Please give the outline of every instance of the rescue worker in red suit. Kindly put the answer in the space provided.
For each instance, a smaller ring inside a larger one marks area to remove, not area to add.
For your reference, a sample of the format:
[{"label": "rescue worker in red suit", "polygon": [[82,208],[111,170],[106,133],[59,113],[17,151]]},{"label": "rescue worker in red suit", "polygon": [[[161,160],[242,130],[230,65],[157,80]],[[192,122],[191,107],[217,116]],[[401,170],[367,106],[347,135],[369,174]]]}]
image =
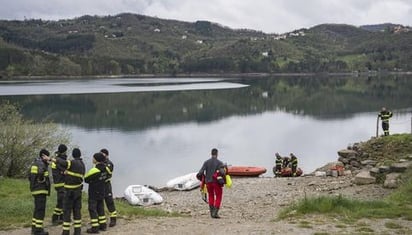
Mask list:
[{"label": "rescue worker in red suit", "polygon": [[46,206],[46,199],[50,194],[50,185],[47,159],[50,153],[46,149],[42,149],[39,153],[39,157],[35,159],[33,163],[30,168],[29,174],[30,190],[34,200],[34,207],[32,221],[32,234],[37,235],[48,235],[49,233],[43,230],[44,221]]},{"label": "rescue worker in red suit", "polygon": [[221,205],[225,175],[224,165],[221,161],[217,159],[218,155],[218,150],[215,148],[211,150],[211,158],[205,161],[202,166],[197,175],[197,179],[201,180],[204,175],[205,181],[209,197],[208,203],[209,203],[210,214],[212,218],[221,218],[218,214]]},{"label": "rescue worker in red suit", "polygon": [[106,231],[107,227],[107,222],[104,209],[105,187],[105,183],[108,178],[109,180],[109,169],[105,164],[106,158],[101,152],[93,154],[93,163],[96,165],[88,171],[84,178],[85,182],[89,184],[88,193],[88,208],[91,220],[91,228],[87,229],[87,233],[99,233],[99,230]]},{"label": "rescue worker in red suit", "polygon": [[72,152],[73,160],[63,160],[59,158],[52,158],[49,160],[57,165],[60,169],[64,169],[65,179],[64,186],[65,192],[63,204],[63,230],[62,235],[70,235],[71,218],[72,212],[73,214],[74,235],[81,235],[81,218],[82,198],[83,180],[85,173],[85,166],[83,161],[81,157],[81,152],[79,148],[74,148]]}]

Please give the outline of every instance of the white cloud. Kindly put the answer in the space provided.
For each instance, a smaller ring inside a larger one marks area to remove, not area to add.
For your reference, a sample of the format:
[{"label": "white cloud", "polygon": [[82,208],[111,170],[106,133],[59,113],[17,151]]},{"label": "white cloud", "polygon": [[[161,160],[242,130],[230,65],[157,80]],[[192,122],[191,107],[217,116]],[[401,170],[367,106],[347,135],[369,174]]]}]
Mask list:
[{"label": "white cloud", "polygon": [[384,23],[388,22],[408,25],[412,20],[412,1],[406,0],[348,0],[344,1],[338,0],[243,0],[212,0],[204,1],[182,0],[120,0],[116,1],[110,0],[73,0],[69,1],[63,0],[0,0],[0,19],[50,19],[54,20],[78,17],[84,15],[114,15],[126,12],[141,14],[167,19],[173,19],[192,22],[199,20],[209,20],[233,28],[246,28],[278,33],[290,31],[304,27],[306,28],[323,23],[343,23],[356,25]]}]

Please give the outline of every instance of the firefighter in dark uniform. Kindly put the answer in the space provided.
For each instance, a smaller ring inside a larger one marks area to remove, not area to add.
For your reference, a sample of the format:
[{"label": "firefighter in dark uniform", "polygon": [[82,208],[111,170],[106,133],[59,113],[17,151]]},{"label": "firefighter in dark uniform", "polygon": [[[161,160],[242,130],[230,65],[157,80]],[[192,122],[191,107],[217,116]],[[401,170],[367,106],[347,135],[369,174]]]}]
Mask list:
[{"label": "firefighter in dark uniform", "polygon": [[109,178],[106,180],[105,185],[105,203],[109,212],[110,216],[110,220],[109,227],[112,227],[116,225],[117,215],[117,213],[113,197],[112,189],[111,180],[113,172],[114,166],[112,162],[109,158],[109,151],[106,149],[101,149],[100,151],[106,158],[106,159],[105,163],[109,170]]},{"label": "firefighter in dark uniform", "polygon": [[296,156],[292,153],[290,153],[291,160],[290,165],[291,163],[292,175],[294,177],[298,176],[297,175],[297,171],[298,161]]},{"label": "firefighter in dark uniform", "polygon": [[275,161],[275,168],[274,166],[273,172],[277,178],[278,177],[281,176],[282,166],[283,162],[283,158],[281,157],[279,153],[275,153],[276,158]]},{"label": "firefighter in dark uniform", "polygon": [[43,227],[46,207],[46,197],[50,195],[50,181],[49,176],[47,159],[49,155],[49,151],[42,149],[39,153],[39,157],[35,159],[33,163],[30,168],[29,177],[30,187],[31,193],[34,199],[34,208],[32,220],[32,234],[37,235],[48,235],[48,232],[44,231]]},{"label": "firefighter in dark uniform", "polygon": [[382,128],[384,132],[384,136],[388,136],[389,134],[389,120],[393,115],[394,114],[390,111],[388,111],[384,106],[381,111],[378,115],[378,116],[381,120]]},{"label": "firefighter in dark uniform", "polygon": [[107,228],[107,223],[104,210],[105,184],[106,181],[109,177],[109,171],[110,171],[104,162],[106,161],[106,157],[100,152],[93,155],[93,162],[95,166],[89,170],[85,177],[85,182],[89,184],[88,193],[88,208],[91,220],[91,228],[87,229],[87,233],[99,233],[99,230],[105,231]]},{"label": "firefighter in dark uniform", "polygon": [[[63,209],[64,191],[64,187],[65,177],[64,173],[65,169],[60,166],[57,166],[54,162],[51,164],[54,187],[56,191],[57,197],[57,203],[53,212],[52,219],[53,226],[54,225],[61,224],[63,221]],[[58,151],[55,152],[55,155],[56,159],[59,159],[65,161],[67,160],[66,150],[67,152],[67,146],[61,143],[58,147]]]},{"label": "firefighter in dark uniform", "polygon": [[71,213],[73,212],[74,235],[81,235],[81,218],[82,198],[83,180],[85,173],[85,166],[83,161],[81,157],[81,152],[79,148],[74,148],[72,152],[73,160],[63,160],[59,158],[52,158],[51,160],[61,169],[65,169],[65,179],[64,186],[65,192],[63,206],[63,230],[62,235],[70,235],[71,217]]}]

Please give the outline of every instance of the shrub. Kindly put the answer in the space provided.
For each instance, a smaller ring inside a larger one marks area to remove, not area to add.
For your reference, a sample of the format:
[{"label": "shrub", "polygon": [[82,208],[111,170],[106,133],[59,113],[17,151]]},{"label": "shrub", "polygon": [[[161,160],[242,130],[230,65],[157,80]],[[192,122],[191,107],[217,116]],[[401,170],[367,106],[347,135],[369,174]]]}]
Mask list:
[{"label": "shrub", "polygon": [[0,165],[0,175],[17,178],[24,177],[27,175],[27,170],[35,157],[38,156],[38,152],[43,148],[50,149],[54,148],[60,143],[68,143],[70,138],[67,132],[54,123],[35,123],[30,120],[25,120],[19,111],[17,107],[8,102],[0,103],[0,154],[1,158]]}]

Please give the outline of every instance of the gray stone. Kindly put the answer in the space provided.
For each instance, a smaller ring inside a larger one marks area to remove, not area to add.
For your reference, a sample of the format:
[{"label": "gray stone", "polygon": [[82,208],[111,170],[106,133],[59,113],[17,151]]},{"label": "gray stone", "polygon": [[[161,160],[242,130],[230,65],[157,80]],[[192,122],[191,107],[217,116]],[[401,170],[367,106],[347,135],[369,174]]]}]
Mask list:
[{"label": "gray stone", "polygon": [[377,162],[378,161],[368,159],[367,160],[361,161],[362,166],[363,165],[367,165],[376,166]]},{"label": "gray stone", "polygon": [[392,164],[390,167],[390,171],[393,172],[405,172],[407,168],[411,167],[412,166],[412,162],[411,162],[407,161],[409,162],[404,162]]},{"label": "gray stone", "polygon": [[376,177],[378,176],[380,172],[379,168],[371,168],[370,171],[369,170],[371,176]]},{"label": "gray stone", "polygon": [[379,173],[386,173],[390,172],[390,167],[388,166],[380,166],[379,169]]},{"label": "gray stone", "polygon": [[398,186],[398,182],[399,184],[398,180],[401,174],[399,173],[391,173],[386,175],[386,179],[383,185],[386,188],[397,188]]},{"label": "gray stone", "polygon": [[376,178],[370,175],[369,171],[362,171],[356,175],[353,180],[354,183],[360,185],[368,184],[372,184],[376,182]]},{"label": "gray stone", "polygon": [[356,159],[357,153],[357,152],[353,150],[345,149],[338,151],[338,155],[344,158],[346,158],[355,157]]}]

